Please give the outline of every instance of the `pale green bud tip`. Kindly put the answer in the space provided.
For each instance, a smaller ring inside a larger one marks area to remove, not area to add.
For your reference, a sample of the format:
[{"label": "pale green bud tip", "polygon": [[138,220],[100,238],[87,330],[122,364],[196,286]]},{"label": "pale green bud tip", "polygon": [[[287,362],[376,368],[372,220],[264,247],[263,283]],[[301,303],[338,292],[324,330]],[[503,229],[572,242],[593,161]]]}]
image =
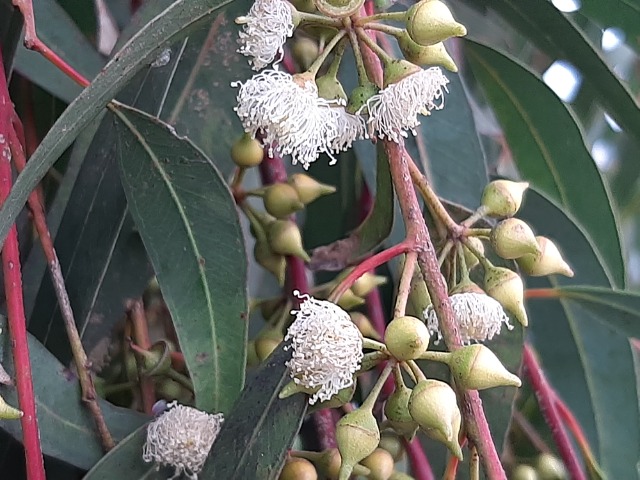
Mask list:
[{"label": "pale green bud tip", "polygon": [[511,270],[506,268],[498,267],[486,268],[484,280],[485,291],[502,305],[507,310],[512,313],[521,324],[526,327],[528,324],[528,320],[524,305],[524,285],[519,275]]},{"label": "pale green bud tip", "polygon": [[390,354],[400,361],[412,360],[418,358],[427,350],[429,343],[429,331],[426,325],[418,318],[407,316],[394,319],[387,327],[385,333],[384,340]]},{"label": "pale green bud tip", "polygon": [[451,12],[445,4],[438,0],[422,0],[407,11],[407,30],[413,41],[421,45],[426,46],[432,45],[454,36],[464,36],[467,32],[466,28],[461,24],[455,21]]},{"label": "pale green bud tip", "polygon": [[305,204],[308,204],[320,197],[334,193],[337,189],[333,186],[321,183],[306,174],[300,173],[296,173],[289,177],[288,182],[296,191],[301,202]]},{"label": "pale green bud tip", "polygon": [[543,453],[536,459],[535,467],[540,480],[564,480],[569,478],[565,467],[562,461],[555,456],[549,453]]},{"label": "pale green bud tip", "polygon": [[501,386],[508,386],[521,387],[521,380],[516,376],[507,371],[495,354],[487,347],[481,344],[475,344],[457,350],[451,353],[450,367],[458,386],[471,390],[479,390]]},{"label": "pale green bud tip", "polygon": [[303,247],[301,234],[299,229],[295,223],[287,220],[277,220],[268,225],[267,236],[269,244],[273,252],[282,255],[289,255],[296,256],[308,262],[310,258]]},{"label": "pale green bud tip", "polygon": [[542,236],[537,236],[536,240],[539,246],[539,252],[535,254],[524,255],[517,260],[518,264],[524,273],[533,276],[541,276],[555,274],[561,274],[570,277],[574,277],[574,272],[564,259],[554,242],[547,238]]},{"label": "pale green bud tip", "polygon": [[336,441],[342,460],[339,478],[343,478],[348,479],[355,465],[368,456],[377,448],[380,441],[380,433],[377,421],[370,410],[360,408],[345,415],[338,423],[336,427]]},{"label": "pale green bud tip", "polygon": [[512,472],[511,478],[514,480],[540,480],[535,469],[528,465],[517,465]]},{"label": "pale green bud tip", "polygon": [[522,202],[524,192],[529,186],[529,182],[516,182],[505,180],[497,180],[490,183],[486,186],[482,196],[481,203],[484,214],[495,217],[510,217],[516,214],[520,207]]},{"label": "pale green bud tip", "polygon": [[297,192],[293,186],[285,183],[276,183],[266,188],[263,197],[265,208],[267,212],[277,218],[282,219],[289,216],[304,207],[304,203],[300,199]]},{"label": "pale green bud tip", "polygon": [[435,65],[441,66],[454,73],[458,71],[457,66],[452,58],[451,58],[442,42],[437,43],[433,45],[427,46],[420,45],[412,40],[408,33],[405,30],[402,35],[398,38],[398,43],[405,59],[413,64],[422,66]]},{"label": "pale green bud tip", "polygon": [[537,254],[540,250],[535,235],[529,225],[520,219],[512,218],[507,218],[499,223],[492,229],[490,237],[491,244],[497,254],[504,259],[515,259],[527,254]]},{"label": "pale green bud tip", "polygon": [[0,418],[8,420],[20,419],[23,415],[22,411],[13,407],[6,403],[6,402],[0,395]]},{"label": "pale green bud tip", "polygon": [[387,277],[383,276],[375,275],[367,272],[357,280],[352,286],[353,293],[361,297],[365,297],[373,290],[377,287],[384,285],[387,281]]}]

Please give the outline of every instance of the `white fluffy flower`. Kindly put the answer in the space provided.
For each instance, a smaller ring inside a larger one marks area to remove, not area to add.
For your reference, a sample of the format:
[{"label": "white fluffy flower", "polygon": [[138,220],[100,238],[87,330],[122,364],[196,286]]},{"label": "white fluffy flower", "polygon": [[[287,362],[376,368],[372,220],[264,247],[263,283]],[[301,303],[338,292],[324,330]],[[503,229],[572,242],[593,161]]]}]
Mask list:
[{"label": "white fluffy flower", "polygon": [[145,462],[154,462],[159,465],[172,466],[175,470],[173,478],[177,478],[183,473],[191,479],[195,480],[205,461],[213,443],[220,430],[224,420],[222,414],[208,414],[197,409],[172,402],[168,405],[169,409],[149,424],[147,428],[147,435],[142,457]]},{"label": "white fluffy flower", "polygon": [[[460,293],[449,296],[458,325],[458,329],[463,343],[481,342],[492,339],[495,335],[500,334],[503,322],[510,331],[514,327],[509,323],[509,319],[500,303],[487,295],[475,293]],[[424,313],[428,329],[432,334],[436,334],[439,341],[441,337],[438,320],[434,308],[430,305]]]},{"label": "white fluffy flower", "polygon": [[[335,114],[332,119],[333,123],[329,128],[329,136],[331,152],[337,154],[350,148],[354,141],[368,137],[366,130],[366,125],[364,119],[359,115],[355,115],[350,113],[341,105],[333,108]],[[331,163],[335,163],[335,158]]]},{"label": "white fluffy flower", "polygon": [[331,156],[332,141],[335,137],[333,131],[338,113],[332,106],[331,102],[319,97],[317,87],[313,79],[301,75],[295,76],[275,70],[265,70],[243,83],[235,81],[231,86],[239,86],[236,110],[246,132],[255,137],[258,130],[262,129],[265,136],[264,143],[284,155],[290,154],[294,165],[299,162],[306,168],[323,152]]},{"label": "white fluffy flower", "polygon": [[256,0],[246,16],[236,18],[236,23],[243,25],[243,31],[239,33],[239,40],[240,48],[238,52],[250,58],[249,62],[254,70],[259,70],[267,66],[276,60],[281,60],[283,53],[283,46],[287,38],[293,35],[294,27],[291,4],[283,0]]},{"label": "white fluffy flower", "polygon": [[342,389],[354,384],[353,374],[358,370],[363,357],[362,348],[363,342],[361,334],[346,312],[336,305],[327,301],[317,300],[307,294],[301,295],[299,291],[294,291],[294,295],[303,300],[299,310],[290,312],[295,316],[295,320],[289,328],[285,340],[291,340],[292,358],[287,362],[292,379],[296,384],[312,390],[319,388],[310,398],[309,404],[328,400]]},{"label": "white fluffy flower", "polygon": [[380,138],[387,138],[399,144],[402,137],[407,137],[407,129],[416,135],[415,129],[420,123],[418,119],[418,114],[429,115],[432,109],[440,110],[444,105],[444,93],[448,91],[446,86],[449,82],[437,66],[409,75],[398,82],[391,84],[369,99],[366,104],[369,116],[368,121],[369,135],[376,135]]}]

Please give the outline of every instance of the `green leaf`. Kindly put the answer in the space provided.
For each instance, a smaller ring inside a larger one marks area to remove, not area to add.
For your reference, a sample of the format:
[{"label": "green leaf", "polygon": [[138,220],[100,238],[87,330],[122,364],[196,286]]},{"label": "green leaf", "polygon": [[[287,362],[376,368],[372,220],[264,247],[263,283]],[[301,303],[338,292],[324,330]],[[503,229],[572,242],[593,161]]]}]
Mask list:
[{"label": "green leaf", "polygon": [[23,22],[22,16],[13,5],[11,0],[0,0],[0,44],[2,48],[3,65],[5,73],[11,72],[16,50],[20,40]]},{"label": "green leaf", "polygon": [[614,285],[621,287],[625,285],[625,267],[621,248],[618,228],[609,193],[596,165],[584,143],[582,132],[568,109],[542,81],[515,60],[492,49],[472,42],[466,42],[466,51],[474,71],[500,121],[517,166],[523,177],[564,207],[587,229]]},{"label": "green leaf", "polygon": [[527,37],[542,50],[553,59],[565,59],[575,66],[583,75],[584,84],[590,86],[596,94],[599,103],[624,130],[638,141],[640,141],[640,132],[637,127],[640,123],[640,109],[633,96],[626,86],[615,75],[577,26],[548,0],[536,0],[528,2],[527,8],[522,8],[522,3],[518,0],[473,0],[473,4],[491,7],[511,23],[516,30]]},{"label": "green leaf", "polygon": [[204,479],[244,480],[248,479],[277,480],[286,456],[300,427],[307,408],[308,395],[297,394],[285,399],[278,399],[279,392],[290,380],[288,369],[284,362],[290,358],[291,352],[285,351],[282,343],[261,366],[242,393],[230,415],[225,417],[225,421],[200,475]]},{"label": "green leaf", "polygon": [[34,153],[23,172],[19,176],[9,196],[0,210],[0,241],[4,241],[8,232],[31,192],[62,153],[73,141],[87,124],[103,109],[119,90],[140,70],[153,62],[158,52],[164,45],[176,40],[197,22],[206,20],[230,0],[177,0],[160,14],[155,17],[123,46],[88,87],[81,93],[61,116]]},{"label": "green leaf", "polygon": [[[72,372],[56,360],[37,340],[29,335],[29,345],[37,413],[42,447],[45,454],[56,458],[83,469],[89,469],[102,457],[103,453],[92,417],[81,401],[81,392],[76,378]],[[146,421],[146,417],[132,410],[116,407],[105,401],[100,400],[100,405],[106,422],[115,440],[120,440]],[[2,421],[0,427],[21,442],[22,436],[20,421]],[[18,405],[17,393],[14,387],[0,386],[0,393],[10,405]],[[15,373],[10,348],[5,348],[2,363],[12,377]]]},{"label": "green leaf", "polygon": [[210,160],[188,140],[176,136],[171,127],[144,113],[124,106],[114,107],[117,132],[117,156],[123,184],[131,213],[138,227],[171,314],[185,359],[194,384],[197,408],[210,412],[229,412],[242,388],[244,378],[247,310],[246,271],[247,262],[242,233],[234,200],[227,186]]},{"label": "green leaf", "polygon": [[624,336],[640,338],[640,294],[623,291],[615,291],[604,288],[577,286],[579,287],[561,287],[557,291],[560,297],[569,301],[578,303],[582,308],[591,312],[595,318]]},{"label": "green leaf", "polygon": [[[630,426],[630,418],[638,418],[638,404],[635,392],[635,379],[628,338],[604,323],[581,304],[568,300],[533,300],[527,302],[530,318],[530,332],[545,369],[553,385],[578,418],[594,450],[600,452],[599,459],[610,478],[635,478],[635,458],[640,447],[637,427]],[[572,280],[562,277],[526,278],[527,288],[549,288],[582,284],[610,287],[605,271],[591,241],[563,211],[535,191],[529,190],[520,216],[542,234],[551,238],[564,248],[564,255],[577,274]]]},{"label": "green leaf", "polygon": [[[77,72],[90,79],[98,73],[105,63],[104,59],[77,26],[61,6],[55,0],[38,0],[33,2],[37,31],[39,38]],[[27,49],[21,43],[16,53],[15,66],[16,70],[36,84],[69,104],[83,89],[39,53]],[[84,6],[78,5],[75,10],[80,10]]]},{"label": "green leaf", "polygon": [[613,27],[621,29],[625,34],[625,42],[635,50],[640,53],[640,3],[636,0],[582,0],[580,9],[580,13],[589,17],[604,29]]}]

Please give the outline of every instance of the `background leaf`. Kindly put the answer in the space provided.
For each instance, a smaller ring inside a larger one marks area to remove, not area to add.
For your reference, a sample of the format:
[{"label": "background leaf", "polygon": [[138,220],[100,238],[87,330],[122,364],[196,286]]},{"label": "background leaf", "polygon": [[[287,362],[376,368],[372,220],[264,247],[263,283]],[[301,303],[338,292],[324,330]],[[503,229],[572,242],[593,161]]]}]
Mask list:
[{"label": "background leaf", "polygon": [[229,412],[242,387],[244,378],[247,310],[246,285],[246,254],[234,200],[228,188],[212,163],[188,140],[177,137],[167,125],[139,111],[123,107],[114,108],[117,131],[117,155],[129,207],[139,229],[172,317],[195,390],[197,407],[208,412]]},{"label": "background leaf", "polygon": [[492,49],[473,42],[466,42],[466,51],[474,72],[498,117],[518,168],[523,177],[564,207],[586,228],[590,235],[613,284],[622,288],[625,283],[625,270],[617,224],[607,189],[595,163],[585,145],[580,129],[566,107],[542,81],[515,60]]},{"label": "background leaf", "polygon": [[290,381],[289,372],[284,362],[291,357],[290,351],[285,351],[282,343],[260,367],[249,382],[237,402],[231,414],[225,417],[225,421],[200,475],[203,478],[234,480],[256,479],[267,480],[276,480],[284,463],[285,458],[301,425],[307,407],[308,397],[303,394],[297,394],[285,399],[278,399],[279,391]]}]

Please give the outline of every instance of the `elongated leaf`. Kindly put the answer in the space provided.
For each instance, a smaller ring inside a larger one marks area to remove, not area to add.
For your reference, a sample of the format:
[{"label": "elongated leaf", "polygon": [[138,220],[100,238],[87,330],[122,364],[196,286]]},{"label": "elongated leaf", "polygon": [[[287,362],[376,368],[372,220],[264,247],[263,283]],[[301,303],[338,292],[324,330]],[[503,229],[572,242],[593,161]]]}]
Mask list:
[{"label": "elongated leaf", "polygon": [[[32,371],[41,442],[44,453],[83,469],[89,469],[102,457],[103,453],[92,417],[82,403],[80,391],[77,380],[73,373],[57,361],[37,340],[29,336],[30,357],[33,367]],[[130,410],[116,407],[104,401],[100,401],[103,414],[110,431],[116,440],[120,440],[142,424],[147,419],[142,415]],[[2,421],[0,427],[19,440],[23,439],[19,421]],[[11,405],[18,405],[15,387],[0,386],[0,393]],[[14,375],[13,363],[9,348],[5,348],[2,363],[10,375]]]},{"label": "elongated leaf", "polygon": [[285,361],[290,358],[291,352],[284,350],[282,343],[263,364],[245,388],[230,415],[226,417],[223,427],[214,445],[199,477],[207,479],[243,480],[250,479],[273,480],[277,479],[287,454],[301,425],[307,406],[307,395],[298,394],[283,400],[278,398],[279,391],[290,381],[289,372],[285,365]]},{"label": "elongated leaf", "polygon": [[609,289],[593,287],[563,287],[558,290],[559,297],[577,303],[584,309],[588,310],[600,321],[626,336],[640,338],[640,295],[632,292],[614,291]]},{"label": "elongated leaf", "polygon": [[580,12],[590,18],[604,29],[607,28],[619,28],[625,35],[625,41],[640,54],[640,3],[636,0],[582,0],[581,4]]},{"label": "elongated leaf", "polygon": [[629,90],[616,76],[580,30],[571,20],[562,13],[549,0],[535,0],[528,2],[527,8],[522,8],[522,3],[517,0],[472,0],[472,3],[493,8],[508,21],[521,33],[525,35],[542,50],[553,59],[565,59],[575,66],[583,75],[584,82],[593,88],[601,105],[628,134],[640,142],[640,133],[637,127],[640,122],[640,109]]},{"label": "elongated leaf", "polygon": [[156,273],[166,302],[170,311],[194,386],[198,408],[211,412],[228,412],[242,388],[244,377],[247,309],[246,276],[246,253],[233,197],[213,164],[188,140],[177,137],[169,126],[139,111],[124,107],[114,108],[117,131],[117,157],[131,213],[135,220]]},{"label": "elongated leaf", "polygon": [[595,163],[585,145],[581,131],[574,118],[564,105],[542,81],[515,60],[492,49],[476,43],[466,42],[466,51],[474,70],[502,125],[518,168],[523,177],[563,206],[586,228],[596,247],[613,284],[622,288],[625,283],[625,269],[618,229],[609,194]]},{"label": "elongated leaf", "polygon": [[120,89],[143,67],[152,63],[159,49],[185,34],[187,29],[200,21],[206,20],[220,7],[226,4],[231,0],[176,0],[161,14],[155,17],[133,37],[125,45],[104,68],[89,87],[83,91],[62,115],[41,143],[24,170],[15,183],[11,193],[0,210],[0,242],[4,240],[17,215],[24,205],[29,194],[65,149],[70,145],[80,132],[107,104]]},{"label": "elongated leaf", "polygon": [[[634,478],[635,458],[639,449],[637,425],[629,426],[629,418],[638,418],[638,404],[635,394],[635,377],[627,337],[619,333],[577,302],[563,299],[559,302],[555,300],[532,300],[528,302],[532,336],[544,367],[552,383],[576,415],[585,431],[593,449],[600,452],[599,459],[610,478]],[[540,233],[551,238],[559,244],[576,273],[575,278],[567,279],[563,277],[526,278],[528,288],[550,288],[561,285],[565,287],[582,283],[608,288],[610,284],[597,253],[588,238],[572,220],[557,207],[536,192],[529,190],[521,216]]]}]

